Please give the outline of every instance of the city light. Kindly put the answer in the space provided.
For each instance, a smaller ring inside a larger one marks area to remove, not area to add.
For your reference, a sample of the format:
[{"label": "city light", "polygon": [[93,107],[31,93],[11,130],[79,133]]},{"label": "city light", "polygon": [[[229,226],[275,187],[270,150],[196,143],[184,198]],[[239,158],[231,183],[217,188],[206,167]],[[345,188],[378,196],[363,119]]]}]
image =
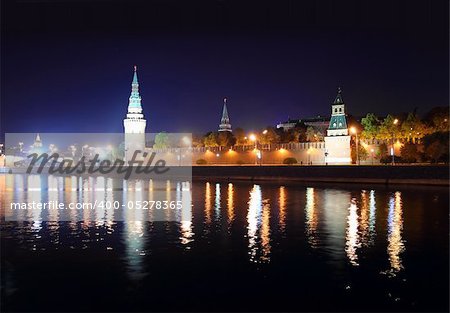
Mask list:
[{"label": "city light", "polygon": [[352,134],[356,134],[357,132],[356,128],[355,127],[351,127],[350,130],[350,131]]},{"label": "city light", "polygon": [[265,136],[268,132],[268,131],[267,129],[262,132]]},{"label": "city light", "polygon": [[191,140],[186,136],[185,135],[182,139],[182,140],[185,145],[189,145],[191,144]]},{"label": "city light", "polygon": [[250,134],[249,137],[250,140],[252,141],[256,141],[256,136],[254,134]]}]

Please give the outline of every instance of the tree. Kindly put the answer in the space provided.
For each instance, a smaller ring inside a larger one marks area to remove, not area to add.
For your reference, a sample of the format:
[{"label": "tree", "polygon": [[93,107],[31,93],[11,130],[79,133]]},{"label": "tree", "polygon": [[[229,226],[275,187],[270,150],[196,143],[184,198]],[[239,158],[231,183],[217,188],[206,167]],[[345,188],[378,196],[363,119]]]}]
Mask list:
[{"label": "tree", "polygon": [[383,120],[379,128],[378,134],[376,138],[384,141],[392,141],[393,138],[399,138],[400,133],[398,124],[399,123],[395,124],[395,119],[393,116],[389,115]]},{"label": "tree", "polygon": [[449,131],[449,106],[446,106],[442,107],[436,107],[432,109],[426,114],[424,118],[424,122],[428,125],[430,129],[429,133],[435,132],[444,131],[444,132]]},{"label": "tree", "polygon": [[264,135],[264,132],[263,132],[260,137],[260,143],[263,144],[274,144],[279,143],[280,138],[279,136],[273,127],[267,127],[266,129],[267,131]]},{"label": "tree", "polygon": [[202,136],[198,134],[192,134],[192,146],[195,147],[202,147],[203,145],[203,136]]},{"label": "tree", "polygon": [[420,157],[420,155],[417,148],[417,145],[412,143],[406,142],[401,148],[401,156],[404,161],[408,163],[414,163],[418,161]]},{"label": "tree", "polygon": [[203,141],[205,147],[214,147],[218,146],[218,137],[217,133],[213,132],[209,132],[204,136]]},{"label": "tree", "polygon": [[247,143],[246,134],[245,136],[245,131],[241,128],[236,128],[233,132],[234,135],[236,139],[236,144],[239,145],[246,145]]},{"label": "tree", "polygon": [[401,133],[399,137],[406,139],[409,142],[416,143],[417,140],[422,138],[426,133],[427,129],[425,125],[415,113],[409,113],[406,119],[402,124],[400,130],[401,128]]},{"label": "tree", "polygon": [[368,156],[368,153],[366,148],[360,144],[358,144],[358,155],[356,153],[356,141],[352,140],[351,145],[351,155],[352,163],[357,163],[358,156],[359,158],[360,161],[366,160]]},{"label": "tree", "polygon": [[153,148],[158,149],[164,149],[169,147],[169,138],[168,134],[164,132],[161,132],[155,135],[155,144],[154,142]]},{"label": "tree", "polygon": [[380,159],[387,155],[388,151],[387,145],[385,143],[381,143],[383,144],[380,144],[377,150],[376,154],[379,159]]},{"label": "tree", "polygon": [[324,140],[324,136],[322,132],[315,128],[311,126],[308,126],[305,133],[306,139],[306,141],[313,142],[323,141]]},{"label": "tree", "polygon": [[235,142],[236,144],[236,139],[231,132],[225,131],[221,131],[223,132],[219,132],[217,136],[217,142],[219,146],[228,147],[234,146]]},{"label": "tree", "polygon": [[378,136],[380,126],[380,122],[376,115],[372,113],[368,113],[361,121],[362,127],[363,125],[362,137],[366,139],[376,139]]},{"label": "tree", "polygon": [[426,159],[432,162],[444,162],[448,163],[449,159],[449,132],[435,132],[435,133],[428,135],[423,138],[425,155],[424,155]]}]

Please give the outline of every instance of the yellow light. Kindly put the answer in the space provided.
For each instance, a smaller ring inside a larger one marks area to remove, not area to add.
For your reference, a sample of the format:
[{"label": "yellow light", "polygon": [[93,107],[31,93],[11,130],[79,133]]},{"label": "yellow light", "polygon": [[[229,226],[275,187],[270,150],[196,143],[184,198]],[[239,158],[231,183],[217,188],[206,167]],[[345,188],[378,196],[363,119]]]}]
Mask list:
[{"label": "yellow light", "polygon": [[263,131],[263,134],[266,135],[268,131],[267,129]]},{"label": "yellow light", "polygon": [[352,134],[356,134],[356,132],[357,132],[355,127],[352,127],[351,126],[350,131]]},{"label": "yellow light", "polygon": [[286,152],[286,149],[282,148],[281,149],[280,147],[279,152],[284,153]]},{"label": "yellow light", "polygon": [[374,151],[373,147],[371,150],[372,154]]},{"label": "yellow light", "polygon": [[250,134],[249,139],[252,141],[256,141],[256,136],[254,134]]},{"label": "yellow light", "polygon": [[395,124],[393,125],[398,125],[396,124],[400,121],[397,119],[395,119],[393,123]]}]

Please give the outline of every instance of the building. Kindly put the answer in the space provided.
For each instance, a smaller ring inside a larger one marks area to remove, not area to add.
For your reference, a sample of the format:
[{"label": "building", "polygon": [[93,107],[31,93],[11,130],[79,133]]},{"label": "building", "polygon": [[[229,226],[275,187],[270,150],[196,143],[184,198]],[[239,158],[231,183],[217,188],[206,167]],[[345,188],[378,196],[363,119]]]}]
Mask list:
[{"label": "building", "polygon": [[298,125],[303,124],[308,127],[312,127],[319,130],[325,129],[326,130],[328,128],[330,119],[329,117],[325,117],[318,115],[317,117],[298,119],[290,119],[290,117],[287,121],[277,124],[276,127],[278,129],[282,129],[285,131],[287,131],[297,126]]},{"label": "building", "polygon": [[136,150],[144,151],[145,147],[145,140],[146,120],[144,117],[142,108],[141,103],[141,98],[139,92],[139,84],[137,74],[137,66],[134,66],[134,73],[132,82],[131,87],[131,93],[129,99],[128,109],[126,117],[123,122],[124,126],[125,134],[125,161],[131,160],[133,155]]},{"label": "building", "polygon": [[342,97],[342,92],[341,88],[338,88],[338,93],[332,104],[332,109],[331,116],[327,132],[327,136],[324,138],[325,142],[325,162],[329,164],[350,164],[351,162],[350,136],[348,134],[347,120],[345,110],[345,104]]},{"label": "building", "polygon": [[218,131],[221,132],[227,131],[228,132],[232,132],[232,128],[231,126],[226,104],[227,102],[227,98],[224,98],[223,108],[221,120]]}]

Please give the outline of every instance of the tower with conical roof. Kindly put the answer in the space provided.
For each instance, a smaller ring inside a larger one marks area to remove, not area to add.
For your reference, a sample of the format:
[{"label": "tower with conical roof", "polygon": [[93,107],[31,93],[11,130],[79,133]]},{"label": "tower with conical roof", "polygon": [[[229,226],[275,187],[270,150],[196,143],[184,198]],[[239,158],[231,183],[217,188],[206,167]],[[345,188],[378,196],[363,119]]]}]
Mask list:
[{"label": "tower with conical roof", "polygon": [[342,96],[342,91],[339,86],[337,95],[335,99],[332,104],[332,112],[329,125],[327,132],[327,136],[335,136],[348,135],[348,129],[346,120],[345,105]]},{"label": "tower with conical roof", "polygon": [[40,137],[40,135],[38,132],[37,134],[34,141],[33,146],[35,148],[41,148],[42,146],[42,141]]},{"label": "tower with conical roof", "polygon": [[324,138],[325,142],[325,162],[329,164],[351,164],[350,136],[348,134],[348,128],[346,119],[345,104],[343,100],[341,88],[338,88],[338,92],[336,97],[331,106],[331,116],[329,126],[327,130],[327,136]]},{"label": "tower with conical roof", "polygon": [[232,132],[232,128],[231,126],[226,104],[227,102],[227,98],[224,98],[223,109],[222,113],[221,122],[219,125],[219,127],[218,131],[221,132],[225,131]]},{"label": "tower with conical roof", "polygon": [[139,85],[137,73],[137,66],[134,66],[134,71],[133,78],[131,86],[131,93],[129,99],[128,109],[126,117],[124,120],[125,140],[125,157],[126,161],[130,160],[136,150],[144,152],[145,146],[145,138],[146,120],[144,117],[142,108],[141,103],[141,98],[139,92]]}]

